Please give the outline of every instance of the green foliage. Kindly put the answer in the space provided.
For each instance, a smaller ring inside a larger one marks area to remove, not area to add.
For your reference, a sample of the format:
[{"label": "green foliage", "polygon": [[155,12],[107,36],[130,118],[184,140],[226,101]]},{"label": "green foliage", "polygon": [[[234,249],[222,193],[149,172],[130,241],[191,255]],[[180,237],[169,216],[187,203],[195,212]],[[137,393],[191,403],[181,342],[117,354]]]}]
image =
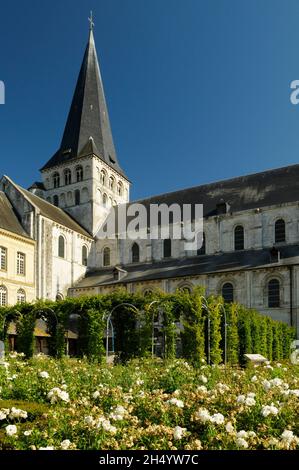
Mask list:
[{"label": "green foliage", "polygon": [[229,363],[233,364],[237,364],[239,360],[239,345],[238,322],[238,305],[234,303],[225,306],[227,314],[227,359]]},{"label": "green foliage", "polygon": [[41,416],[48,411],[50,405],[42,403],[32,402],[31,402],[23,400],[0,400],[0,409],[10,409],[14,407],[14,408],[21,409],[27,412],[28,414],[28,420],[31,421]]},{"label": "green foliage", "polygon": [[187,358],[194,366],[200,366],[203,360],[205,362],[205,317],[202,305],[203,294],[201,290],[195,289],[191,295],[185,291],[177,293],[178,307],[180,311],[180,315],[183,326],[183,330],[181,334],[183,357]]},{"label": "green foliage", "polygon": [[266,357],[267,357],[267,318],[265,317],[261,317],[259,322],[260,348],[260,354],[261,354]]},{"label": "green foliage", "polygon": [[221,363],[222,359],[222,351],[220,345],[222,336],[221,335],[221,325],[222,317],[221,313],[223,305],[220,298],[210,297],[209,300],[208,305],[210,312],[210,358],[212,364],[217,364]]},{"label": "green foliage", "polygon": [[81,350],[81,354],[86,356],[90,361],[101,362],[105,350],[104,347],[104,342],[103,344],[104,336],[103,336],[105,329],[105,318],[104,311],[102,316],[99,311],[94,308],[91,308],[84,312],[80,318],[80,327],[79,334]]},{"label": "green foliage", "polygon": [[267,356],[269,360],[272,360],[273,356],[273,352],[272,354],[273,348],[273,329],[272,327],[273,323],[271,319],[269,318],[267,318]]},{"label": "green foliage", "polygon": [[17,333],[18,335],[17,340],[17,344],[18,352],[24,353],[26,358],[32,357],[34,350],[34,336],[33,336],[35,320],[34,315],[30,312],[23,316],[22,320],[18,321],[17,326]]},{"label": "green foliage", "polygon": [[[114,332],[114,349],[119,361],[123,362],[135,357],[146,357],[152,355],[153,335],[153,322],[160,318],[158,327],[162,346],[161,356],[166,359],[172,359],[179,354],[197,367],[207,360],[208,340],[211,364],[220,364],[224,359],[225,311],[227,319],[227,361],[232,364],[244,363],[244,353],[260,353],[266,356],[269,360],[287,358],[290,353],[290,344],[294,336],[294,330],[283,323],[275,321],[239,304],[224,304],[223,299],[211,296],[205,299],[203,288],[197,286],[192,293],[179,290],[172,294],[157,291],[150,295],[144,296],[139,293],[130,293],[123,289],[104,295],[67,299],[59,302],[39,301],[34,304],[21,304],[14,307],[0,308],[1,335],[4,341],[7,337],[7,329],[10,322],[14,320],[17,330],[17,350],[24,353],[28,359],[34,354],[34,329],[37,318],[42,318],[46,321],[49,338],[49,351],[51,356],[61,358],[65,353],[65,347],[68,334],[70,317],[77,317],[79,329],[78,352],[81,357],[85,356],[90,361],[100,362],[104,358],[106,345],[105,336],[107,318],[110,314]],[[110,338],[109,345],[110,352],[112,347]],[[208,318],[210,322],[208,334]]]},{"label": "green foliage", "polygon": [[248,310],[241,306],[239,314],[238,328],[239,334],[239,342],[240,346],[239,351],[239,361],[242,365],[245,361],[244,354],[251,353],[253,352],[252,347],[251,323],[251,316],[248,311]]}]

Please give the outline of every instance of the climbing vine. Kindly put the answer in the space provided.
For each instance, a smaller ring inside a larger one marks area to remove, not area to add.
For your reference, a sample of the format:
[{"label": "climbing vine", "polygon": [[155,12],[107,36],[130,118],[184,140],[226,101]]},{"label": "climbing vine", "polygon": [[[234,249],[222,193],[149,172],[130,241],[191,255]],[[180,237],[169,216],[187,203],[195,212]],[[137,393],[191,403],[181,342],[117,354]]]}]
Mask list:
[{"label": "climbing vine", "polygon": [[[281,359],[289,356],[291,342],[294,337],[294,330],[284,323],[278,322],[238,304],[224,304],[222,298],[212,296],[205,298],[203,288],[195,288],[192,293],[179,290],[172,294],[157,292],[144,296],[139,293],[130,293],[123,289],[104,295],[76,298],[69,298],[59,302],[39,301],[33,304],[19,304],[13,307],[0,307],[1,339],[7,342],[9,324],[14,323],[17,335],[16,347],[18,351],[24,353],[26,357],[32,357],[35,349],[35,331],[38,319],[44,320],[48,336],[49,355],[60,358],[65,354],[71,324],[76,324],[77,344],[77,355],[86,357],[91,361],[101,362],[105,356],[107,317],[111,319],[113,335],[109,323],[109,352],[114,353],[116,360],[123,362],[133,357],[146,357],[158,353],[166,359],[179,355],[187,359],[197,367],[207,360],[207,352],[212,365],[224,361],[225,335],[226,330],[227,362],[234,364],[243,362],[245,353],[261,353],[270,359]],[[158,329],[160,349],[156,347],[156,331]]]}]

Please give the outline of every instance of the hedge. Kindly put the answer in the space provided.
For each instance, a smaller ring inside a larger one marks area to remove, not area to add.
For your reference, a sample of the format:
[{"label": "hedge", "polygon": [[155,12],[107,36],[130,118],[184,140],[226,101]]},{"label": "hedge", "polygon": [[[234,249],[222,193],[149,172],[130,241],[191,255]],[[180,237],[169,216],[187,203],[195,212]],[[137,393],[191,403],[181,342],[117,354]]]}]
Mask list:
[{"label": "hedge", "polygon": [[260,353],[272,360],[287,358],[290,353],[290,344],[296,332],[286,324],[276,321],[253,310],[236,303],[225,304],[222,298],[211,296],[206,299],[202,288],[195,288],[192,293],[179,290],[172,294],[157,292],[144,296],[139,293],[130,293],[121,289],[110,294],[72,298],[57,302],[41,301],[31,304],[19,304],[13,307],[0,307],[0,323],[3,327],[0,333],[3,340],[7,340],[7,330],[10,322],[15,321],[17,330],[17,350],[24,353],[27,358],[34,354],[34,328],[37,318],[46,319],[49,335],[49,353],[55,357],[62,357],[65,353],[65,333],[69,327],[70,316],[76,314],[79,320],[78,356],[85,356],[92,361],[101,361],[105,354],[105,333],[107,318],[110,313],[114,331],[115,350],[118,358],[122,362],[134,357],[142,357],[151,356],[154,323],[160,318],[159,333],[162,345],[161,355],[165,358],[172,358],[179,355],[197,366],[208,360],[213,364],[218,364],[224,361],[225,316],[226,316],[227,362],[232,364],[243,363],[245,353]]}]

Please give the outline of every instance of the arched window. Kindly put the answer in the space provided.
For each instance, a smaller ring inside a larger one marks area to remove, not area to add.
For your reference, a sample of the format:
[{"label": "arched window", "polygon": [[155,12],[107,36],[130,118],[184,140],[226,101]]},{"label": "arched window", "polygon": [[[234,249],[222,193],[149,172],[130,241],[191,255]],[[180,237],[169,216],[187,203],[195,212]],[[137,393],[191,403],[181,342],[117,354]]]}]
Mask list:
[{"label": "arched window", "polygon": [[275,243],[281,243],[286,241],[286,240],[285,221],[282,219],[278,219],[275,223]]},{"label": "arched window", "polygon": [[78,190],[75,190],[75,205],[80,205],[80,190],[76,189]]},{"label": "arched window", "polygon": [[76,167],[76,176],[77,182],[79,182],[83,180],[83,167],[80,165]]},{"label": "arched window", "polygon": [[234,248],[236,251],[245,249],[244,248],[244,230],[243,226],[239,225],[235,227],[234,234]]},{"label": "arched window", "polygon": [[191,294],[192,292],[192,287],[190,285],[186,284],[183,284],[179,286],[178,289],[183,292],[185,292]]},{"label": "arched window", "polygon": [[82,248],[82,265],[87,266],[88,252],[86,245],[83,245]]},{"label": "arched window", "polygon": [[108,200],[106,193],[104,193],[102,197],[103,206],[106,207],[107,207],[107,198]]},{"label": "arched window", "polygon": [[109,181],[109,188],[110,190],[114,190],[115,182],[115,180],[113,176],[110,176]]},{"label": "arched window", "polygon": [[168,258],[171,257],[171,239],[165,239],[163,242],[163,256],[164,258]]},{"label": "arched window", "polygon": [[205,233],[203,233],[202,236],[202,245],[197,251],[197,255],[205,255],[206,253],[206,246]]},{"label": "arched window", "polygon": [[7,290],[5,286],[1,285],[0,288],[0,306],[6,306],[8,301],[7,294]]},{"label": "arched window", "polygon": [[150,289],[146,289],[143,291],[143,295],[145,296],[149,296],[154,292]]},{"label": "arched window", "polygon": [[135,262],[139,262],[140,260],[140,252],[139,245],[136,243],[135,242],[132,246],[132,260],[133,264]]},{"label": "arched window", "polygon": [[103,254],[103,265],[106,266],[110,266],[110,248],[106,247],[105,249],[104,247]]},{"label": "arched window", "polygon": [[7,248],[0,246],[0,269],[4,271],[6,271],[7,267]]},{"label": "arched window", "polygon": [[23,289],[19,289],[17,292],[17,303],[25,303],[26,301],[26,295],[24,290]]},{"label": "arched window", "polygon": [[59,205],[59,200],[58,195],[54,195],[53,198],[53,203],[57,208]]},{"label": "arched window", "polygon": [[268,307],[271,308],[275,308],[280,307],[280,284],[279,280],[275,279],[271,279],[268,283]]},{"label": "arched window", "polygon": [[60,185],[60,176],[58,172],[55,172],[52,177],[53,179],[53,184],[54,188],[58,188]]},{"label": "arched window", "polygon": [[234,289],[232,283],[224,283],[222,287],[222,296],[223,298],[226,303],[230,303],[234,301]]},{"label": "arched window", "polygon": [[107,185],[106,184],[106,171],[103,169],[102,168],[100,175],[100,181],[103,186]]},{"label": "arched window", "polygon": [[65,169],[64,172],[64,179],[65,185],[67,185],[71,184],[72,180],[71,182],[71,170],[69,169]]},{"label": "arched window", "polygon": [[61,235],[60,234],[58,241],[58,256],[61,258],[65,258],[65,240],[63,236]]},{"label": "arched window", "polygon": [[123,194],[123,185],[121,181],[119,181],[117,187],[117,192],[118,196],[122,196]]}]

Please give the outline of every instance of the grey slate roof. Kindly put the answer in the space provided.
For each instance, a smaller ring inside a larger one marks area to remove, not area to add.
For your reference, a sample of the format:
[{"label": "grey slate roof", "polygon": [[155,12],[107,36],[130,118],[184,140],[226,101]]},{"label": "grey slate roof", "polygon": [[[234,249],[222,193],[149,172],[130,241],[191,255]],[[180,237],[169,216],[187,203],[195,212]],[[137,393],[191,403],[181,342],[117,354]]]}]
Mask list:
[{"label": "grey slate roof", "polygon": [[27,198],[31,202],[39,209],[41,214],[46,217],[60,224],[89,238],[92,236],[82,227],[68,214],[61,209],[55,206],[41,198],[18,186],[18,188]]},{"label": "grey slate roof", "polygon": [[19,235],[29,238],[28,234],[26,232],[18,220],[14,211],[9,201],[4,193],[0,190],[0,228],[1,228]]},{"label": "grey slate roof", "polygon": [[185,189],[169,193],[162,194],[132,202],[144,204],[147,208],[151,204],[160,204],[165,203],[169,205],[173,203],[184,204],[203,204],[204,216],[209,216],[216,215],[216,205],[222,200],[228,203],[230,208],[229,211],[234,212],[299,201],[299,165],[298,164],[280,168],[211,183]]},{"label": "grey slate roof", "polygon": [[[95,45],[93,33],[91,29],[88,43],[85,52],[68,117],[60,147],[51,159],[44,165],[43,170],[68,161],[78,157],[90,154],[92,150],[96,155],[105,161],[108,165],[124,175],[123,171],[120,167],[117,158],[114,146],[102,81]],[[91,136],[93,140],[93,147],[90,149],[88,145]]]},{"label": "grey slate roof", "polygon": [[82,227],[68,214],[61,209],[55,206],[34,194],[16,184],[8,177],[4,176],[11,184],[17,188],[20,192],[32,205],[37,207],[41,214],[47,218],[76,232],[89,238],[92,238],[90,234]]},{"label": "grey slate roof", "polygon": [[[88,272],[86,276],[76,284],[75,288],[94,287],[99,286],[123,284],[134,282],[157,280],[223,272],[225,273],[247,269],[253,269],[259,267],[273,267],[277,265],[271,256],[270,249],[262,249],[258,250],[248,250],[231,252],[185,258],[175,259],[150,263],[141,263],[128,265],[124,267],[128,274],[118,281],[115,281],[113,275],[114,267],[105,268],[95,271]],[[281,260],[279,265],[295,264],[299,263],[299,245],[287,245],[279,248],[281,255]]]}]

